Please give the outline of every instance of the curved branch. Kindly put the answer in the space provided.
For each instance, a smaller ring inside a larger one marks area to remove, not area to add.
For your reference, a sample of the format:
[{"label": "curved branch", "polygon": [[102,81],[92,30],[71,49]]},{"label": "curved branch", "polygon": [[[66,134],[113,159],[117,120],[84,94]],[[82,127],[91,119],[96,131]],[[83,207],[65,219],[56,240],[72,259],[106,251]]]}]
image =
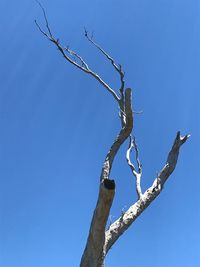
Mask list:
[{"label": "curved branch", "polygon": [[[112,205],[112,201],[114,197],[113,187],[111,191],[104,189],[105,185],[109,185],[114,183],[114,180],[110,180],[109,177],[114,159],[119,149],[123,143],[129,136],[132,130],[133,126],[133,116],[131,104],[131,89],[127,88],[125,91],[125,102],[126,122],[116,139],[112,145],[108,153],[104,162],[100,179],[100,187],[98,200],[96,206],[92,220],[86,245],[82,258],[80,267],[100,267],[104,266],[103,264],[105,256],[105,231],[110,209]],[[104,187],[101,186],[104,185]]]},{"label": "curved branch", "polygon": [[[112,88],[95,72],[89,68],[88,64],[84,61],[82,57],[72,50],[67,47],[62,46],[57,38],[54,37],[50,28],[45,10],[41,4],[41,3],[37,1],[41,8],[43,12],[44,17],[46,24],[47,32],[44,31],[35,19],[35,23],[40,32],[51,42],[57,47],[59,51],[67,61],[84,72],[92,76],[105,88],[113,97],[119,104],[120,98]],[[74,60],[69,56],[73,56],[81,63],[76,62],[76,60]]]},{"label": "curved branch", "polygon": [[[135,137],[133,138],[132,139],[132,135],[130,135],[129,140],[129,146],[126,155],[127,162],[132,172],[136,179],[136,190],[138,197],[138,199],[142,198],[141,182],[142,170],[142,166],[139,159],[139,153]],[[136,159],[138,167],[138,171],[136,171],[136,169],[134,165],[131,161],[130,156],[131,153],[133,148],[135,149],[136,155]]]},{"label": "curved branch", "polygon": [[106,156],[103,166],[101,174],[100,180],[107,179],[109,179],[109,177],[112,166],[113,161],[119,149],[126,139],[128,138],[132,131],[133,127],[133,121],[132,102],[132,92],[130,88],[127,88],[125,91],[125,109],[124,116],[125,120],[122,128],[120,132],[115,140]]},{"label": "curved branch", "polygon": [[[85,31],[85,36],[93,45],[97,47],[100,51],[111,63],[120,76],[121,86],[119,96],[98,74],[91,69],[81,56],[72,50],[60,44],[59,39],[56,39],[53,35],[49,25],[45,10],[38,0],[36,0],[42,9],[46,25],[46,32],[42,29],[35,19],[35,23],[40,32],[51,42],[56,46],[59,51],[68,62],[84,72],[95,78],[114,98],[117,102],[120,108],[121,128],[120,132],[111,146],[105,158],[101,173],[100,180],[99,196],[93,216],[85,249],[81,261],[81,267],[104,267],[104,259],[109,250],[118,239],[130,226],[137,218],[152,202],[160,193],[164,185],[168,178],[174,170],[176,166],[180,147],[189,137],[189,135],[181,137],[180,132],[177,133],[174,143],[169,154],[165,165],[152,184],[142,195],[140,184],[140,180],[142,172],[142,167],[139,158],[138,150],[136,142],[131,136],[133,125],[132,94],[131,89],[127,88],[124,92],[124,74],[121,65],[117,64],[111,56],[89,37],[87,31]],[[130,135],[130,140],[129,147],[127,151],[127,162],[136,178],[136,188],[139,200],[126,211],[122,213],[121,217],[112,224],[107,231],[105,230],[110,210],[115,193],[115,184],[114,180],[109,180],[113,162],[117,153],[121,146]],[[133,147],[135,148],[138,171],[135,168],[130,159],[130,154]]]}]

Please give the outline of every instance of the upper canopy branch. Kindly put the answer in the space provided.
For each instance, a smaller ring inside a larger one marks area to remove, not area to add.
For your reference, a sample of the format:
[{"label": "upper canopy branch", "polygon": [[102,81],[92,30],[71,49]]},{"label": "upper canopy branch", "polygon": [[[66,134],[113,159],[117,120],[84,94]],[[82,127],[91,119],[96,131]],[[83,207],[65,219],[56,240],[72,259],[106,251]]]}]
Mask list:
[{"label": "upper canopy branch", "polygon": [[103,55],[105,55],[107,59],[111,62],[112,65],[119,74],[120,76],[121,85],[120,90],[121,97],[123,97],[124,91],[124,84],[125,86],[124,77],[125,74],[122,68],[121,64],[117,64],[113,58],[98,44],[95,42],[91,36],[89,36],[88,32],[85,28],[85,36],[88,40],[90,42],[99,50],[101,51]]},{"label": "upper canopy branch", "polygon": [[174,170],[176,166],[179,154],[179,150],[181,146],[185,143],[190,136],[190,135],[181,136],[180,133],[180,131],[178,131],[172,147],[168,155],[167,160],[165,165],[158,175],[153,184],[153,186],[157,185],[157,187],[162,187],[160,188],[161,190],[163,186],[166,181]]},{"label": "upper canopy branch", "polygon": [[43,12],[44,17],[46,24],[47,32],[43,30],[36,20],[35,19],[35,23],[41,33],[50,41],[55,45],[66,60],[73,65],[86,73],[92,76],[105,87],[107,91],[109,91],[114,98],[118,103],[120,102],[120,98],[112,88],[95,72],[89,68],[88,64],[84,61],[82,57],[68,47],[62,46],[59,41],[59,39],[55,38],[53,35],[49,25],[46,13],[42,5],[38,2]]}]

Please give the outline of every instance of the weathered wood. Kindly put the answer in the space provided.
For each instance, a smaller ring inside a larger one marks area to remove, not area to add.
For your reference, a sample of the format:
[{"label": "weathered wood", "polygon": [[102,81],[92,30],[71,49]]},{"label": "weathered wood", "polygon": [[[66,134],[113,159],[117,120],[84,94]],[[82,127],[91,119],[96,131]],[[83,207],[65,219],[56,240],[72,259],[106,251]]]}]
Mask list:
[{"label": "weathered wood", "polygon": [[138,201],[134,204],[118,219],[114,222],[106,232],[105,247],[105,254],[107,254],[109,250],[118,239],[130,226],[139,216],[153,201],[160,193],[165,183],[171,174],[174,170],[176,166],[178,158],[181,145],[185,143],[189,137],[189,135],[184,135],[186,136],[181,137],[180,132],[178,132],[175,139],[174,143],[170,151],[165,165],[154,181],[152,185],[145,192]]},{"label": "weathered wood", "polygon": [[[98,81],[113,97],[119,106],[121,123],[121,129],[119,133],[110,148],[105,158],[100,177],[100,183],[98,199],[91,223],[89,233],[84,252],[81,259],[80,267],[104,267],[104,259],[110,248],[138,217],[152,202],[160,193],[165,183],[175,168],[177,163],[180,148],[188,139],[189,135],[181,137],[180,132],[178,132],[171,150],[168,155],[168,157],[165,165],[152,184],[143,194],[140,183],[142,172],[142,166],[140,163],[138,156],[138,150],[136,144],[133,146],[132,141],[133,120],[132,99],[132,91],[129,87],[124,91],[125,84],[123,71],[121,65],[116,63],[113,58],[92,39],[85,29],[85,36],[111,63],[120,76],[120,80],[121,86],[118,93],[95,72],[89,68],[89,66],[79,54],[65,46],[61,45],[60,41],[54,37],[50,28],[45,11],[42,5],[38,2],[42,9],[46,25],[46,33],[35,20],[35,22],[40,32],[51,42],[55,45],[66,61],[85,73],[90,75]],[[114,180],[110,180],[110,174],[115,157],[123,143],[126,141],[129,136],[131,141],[127,153],[127,162],[133,174],[136,178],[136,189],[138,196],[138,201],[134,204],[117,220],[111,225],[107,231],[105,230],[110,210],[115,194],[115,184]],[[130,158],[130,152],[134,146],[136,154],[136,159],[138,166],[138,173]]]},{"label": "weathered wood", "polygon": [[104,250],[105,238],[105,230],[110,210],[115,193],[115,185],[114,180],[105,179],[107,180],[102,180],[100,184],[98,200],[94,212],[90,228],[86,247],[82,257],[80,267],[104,267],[104,260],[105,254]]}]

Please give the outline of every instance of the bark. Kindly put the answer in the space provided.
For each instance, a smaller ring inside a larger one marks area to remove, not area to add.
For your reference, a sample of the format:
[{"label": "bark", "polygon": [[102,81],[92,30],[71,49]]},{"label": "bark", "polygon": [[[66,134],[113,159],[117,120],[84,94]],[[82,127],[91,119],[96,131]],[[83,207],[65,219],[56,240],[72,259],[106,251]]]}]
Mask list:
[{"label": "bark", "polygon": [[95,210],[93,216],[86,245],[81,261],[80,267],[104,267],[105,249],[105,231],[110,209],[112,205],[114,194],[115,185],[114,180],[110,180],[109,177],[114,159],[119,149],[124,142],[129,136],[132,130],[133,126],[133,115],[131,103],[131,89],[127,88],[125,91],[125,113],[126,115],[124,119],[125,123],[106,156],[103,166],[100,178],[100,185],[99,194]]},{"label": "bark", "polygon": [[175,139],[174,143],[170,151],[165,165],[154,181],[152,185],[145,192],[138,201],[129,208],[119,219],[114,222],[106,232],[105,248],[105,256],[109,250],[118,239],[130,226],[139,216],[152,202],[160,193],[165,183],[171,174],[174,170],[176,166],[179,154],[179,150],[182,144],[186,142],[190,135],[187,135],[181,138],[180,132],[178,132]]},{"label": "bark", "polygon": [[132,102],[132,92],[130,88],[127,88],[125,91],[125,100],[124,107],[125,105],[124,111],[125,109],[124,114],[122,120],[124,121],[122,124],[122,128],[120,132],[112,145],[107,155],[106,156],[102,170],[100,179],[108,179],[109,177],[113,162],[116,155],[119,149],[126,139],[128,138],[132,131],[133,127],[133,121]]},{"label": "bark", "polygon": [[115,193],[115,185],[114,180],[110,180],[106,179],[101,182],[99,190],[99,194],[97,204],[93,216],[90,228],[89,236],[88,238],[86,247],[82,257],[80,267],[104,267],[105,250],[104,252],[105,236],[105,229],[110,210]]},{"label": "bark", "polygon": [[[35,20],[35,22],[39,30],[49,41],[55,45],[66,61],[85,73],[90,75],[98,81],[112,96],[119,106],[121,122],[121,130],[111,146],[107,154],[101,171],[99,193],[97,202],[92,219],[85,249],[81,260],[80,267],[104,267],[104,259],[109,250],[113,245],[138,217],[152,202],[161,192],[165,183],[176,167],[177,162],[181,145],[185,143],[189,136],[189,135],[181,137],[180,132],[177,133],[174,143],[169,154],[165,165],[152,184],[143,194],[140,183],[142,172],[142,166],[139,160],[138,148],[134,138],[132,139],[133,120],[132,99],[132,92],[130,88],[128,88],[124,91],[125,84],[124,77],[124,72],[120,64],[117,64],[111,56],[89,36],[87,31],[85,29],[85,36],[110,62],[119,75],[121,85],[118,93],[95,72],[88,65],[79,54],[69,48],[69,46],[63,46],[58,39],[54,37],[50,28],[45,11],[42,5],[38,2],[43,12],[46,25],[46,30],[45,32]],[[134,204],[111,225],[107,231],[105,230],[110,210],[115,194],[115,181],[109,179],[112,167],[115,157],[121,146],[126,140],[130,136],[130,141],[126,156],[128,165],[136,179],[136,188],[138,199],[136,203]],[[133,147],[135,150],[136,156],[136,160],[138,167],[138,172],[129,158]]]}]

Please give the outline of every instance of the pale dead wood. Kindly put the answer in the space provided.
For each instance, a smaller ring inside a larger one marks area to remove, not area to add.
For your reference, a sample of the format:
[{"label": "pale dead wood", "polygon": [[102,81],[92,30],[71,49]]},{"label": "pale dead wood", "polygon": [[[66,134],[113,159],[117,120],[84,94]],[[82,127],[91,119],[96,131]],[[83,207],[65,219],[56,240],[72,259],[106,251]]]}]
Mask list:
[{"label": "pale dead wood", "polygon": [[[94,213],[91,224],[88,237],[86,244],[86,247],[83,254],[80,267],[104,267],[105,249],[105,231],[110,209],[112,205],[112,201],[107,201],[105,201],[105,195],[102,194],[102,184],[108,183],[108,184],[112,181],[113,184],[115,182],[109,179],[110,173],[112,168],[112,164],[117,153],[119,149],[124,142],[129,136],[132,130],[133,126],[133,119],[132,115],[133,115],[131,104],[131,89],[127,88],[125,91],[125,102],[126,122],[116,139],[112,145],[106,157],[103,165],[101,174],[100,179],[100,184],[101,184],[100,188],[99,195]],[[113,197],[112,199],[113,201],[114,196],[112,191],[107,190],[106,196],[111,193]],[[103,209],[101,203],[104,203]],[[99,218],[103,217],[103,219]],[[106,190],[103,191],[106,192]]]},{"label": "pale dead wood", "polygon": [[[173,145],[170,151],[165,165],[149,188],[143,193],[141,187],[142,165],[139,158],[139,152],[135,137],[132,137],[133,123],[132,94],[131,88],[125,88],[124,73],[121,65],[116,63],[116,61],[98,44],[97,44],[85,29],[85,36],[111,63],[114,68],[120,76],[120,84],[119,95],[95,72],[91,69],[82,56],[72,50],[67,46],[61,45],[60,41],[54,37],[50,28],[46,13],[42,5],[38,2],[42,10],[46,25],[46,31],[43,30],[36,20],[35,21],[36,25],[41,33],[51,42],[57,47],[59,51],[68,62],[84,72],[91,75],[93,77],[112,95],[119,106],[120,112],[121,128],[119,133],[112,144],[105,158],[100,177],[100,182],[99,193],[97,202],[92,219],[88,236],[85,249],[82,256],[80,267],[104,267],[104,259],[109,250],[113,245],[138,217],[153,201],[161,192],[165,183],[175,168],[177,163],[180,147],[186,142],[190,135],[181,136],[179,131],[177,134]],[[106,231],[106,225],[108,220],[109,214],[115,194],[115,181],[110,179],[110,174],[114,160],[120,148],[129,137],[129,145],[126,154],[127,163],[136,179],[136,189],[138,200],[113,223],[109,227]],[[131,153],[134,148],[137,169],[131,160]]]},{"label": "pale dead wood", "polygon": [[100,51],[101,51],[104,56],[109,60],[114,68],[118,73],[120,76],[121,85],[120,90],[121,98],[123,98],[124,94],[124,89],[125,83],[124,78],[125,74],[122,68],[121,64],[117,64],[113,58],[97,43],[93,40],[93,36],[91,36],[89,35],[87,30],[85,28],[85,36],[88,40],[90,42]]},{"label": "pale dead wood", "polygon": [[[142,169],[142,165],[139,159],[139,153],[138,148],[135,137],[133,139],[132,135],[130,135],[129,140],[129,146],[127,150],[126,156],[127,162],[132,172],[136,179],[136,190],[139,200],[142,196],[141,183]],[[135,149],[137,166],[138,167],[138,171],[136,171],[136,169],[134,165],[131,160],[130,155],[132,151],[133,147]]]},{"label": "pale dead wood", "polygon": [[[46,24],[47,32],[44,31],[36,20],[35,19],[35,23],[40,32],[51,42],[57,47],[59,51],[67,61],[82,71],[90,75],[95,78],[98,82],[100,82],[107,91],[111,93],[111,94],[119,104],[120,98],[112,88],[95,72],[91,69],[90,69],[88,65],[83,59],[80,55],[72,50],[67,46],[62,46],[59,40],[59,39],[54,37],[50,28],[46,13],[40,2],[39,4],[42,9],[44,17]],[[71,56],[75,56],[73,60]],[[75,60],[77,59],[78,61]]]},{"label": "pale dead wood", "polygon": [[175,139],[174,143],[170,151],[165,165],[152,184],[145,192],[139,200],[134,204],[118,219],[114,222],[106,232],[105,250],[105,254],[107,254],[109,250],[118,239],[130,226],[139,216],[152,202],[160,193],[165,183],[171,174],[174,170],[176,166],[179,154],[180,147],[186,142],[190,135],[186,135],[182,137],[178,131]]},{"label": "pale dead wood", "polygon": [[104,265],[104,256],[105,232],[106,225],[108,218],[110,210],[115,193],[115,185],[114,180],[110,180],[106,179],[100,183],[99,194],[96,207],[93,216],[85,249],[82,256],[80,267],[99,267]]}]

